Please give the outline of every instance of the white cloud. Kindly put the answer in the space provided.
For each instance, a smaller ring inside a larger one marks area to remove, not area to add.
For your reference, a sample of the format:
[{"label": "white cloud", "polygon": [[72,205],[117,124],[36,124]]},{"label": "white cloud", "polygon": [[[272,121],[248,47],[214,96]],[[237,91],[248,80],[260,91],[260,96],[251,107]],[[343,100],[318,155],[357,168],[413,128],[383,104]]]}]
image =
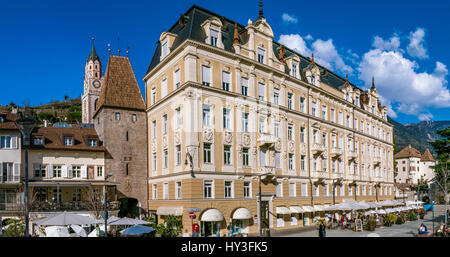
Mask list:
[{"label": "white cloud", "polygon": [[313,37],[309,34],[304,38],[307,40],[313,40]]},{"label": "white cloud", "polygon": [[387,112],[388,116],[390,116],[392,118],[396,118],[398,117],[397,113],[393,110],[391,105],[387,105]]},{"label": "white cloud", "polygon": [[379,36],[375,36],[374,39],[372,46],[376,48],[376,49],[385,50],[398,50],[400,46],[400,40],[399,36],[395,35],[391,37],[390,40],[384,40],[380,37]]},{"label": "white cloud", "polygon": [[289,35],[281,35],[278,42],[298,52],[302,55],[308,57],[314,52],[316,62],[321,65],[327,68],[332,70],[336,69],[350,74],[353,72],[353,68],[345,64],[342,58],[339,54],[334,45],[332,39],[328,39],[326,42],[320,39],[315,40],[311,45],[310,49],[307,44],[303,38],[298,34],[291,34]]},{"label": "white cloud", "polygon": [[427,107],[443,108],[450,107],[450,93],[446,86],[445,76],[448,72],[444,64],[436,62],[436,68],[434,73],[418,72],[419,65],[415,62],[404,57],[400,51],[389,51],[378,49],[372,49],[363,56],[358,68],[359,73],[359,78],[365,82],[367,86],[371,85],[371,77],[375,76],[375,83],[379,93],[386,99],[388,103],[396,102],[400,104],[396,111],[408,114],[417,115]]},{"label": "white cloud", "polygon": [[297,24],[298,22],[298,18],[294,15],[289,14],[285,13],[284,14],[283,12],[282,17],[283,22],[288,23],[292,23]]},{"label": "white cloud", "polygon": [[430,113],[422,113],[424,114],[420,114],[418,117],[419,120],[422,121],[427,121],[431,120],[434,116]]},{"label": "white cloud", "polygon": [[424,41],[425,33],[424,29],[420,28],[418,28],[414,33],[412,32],[410,33],[409,38],[410,42],[406,49],[409,55],[413,57],[416,57],[420,59],[424,59],[428,58],[427,51],[424,46]]}]

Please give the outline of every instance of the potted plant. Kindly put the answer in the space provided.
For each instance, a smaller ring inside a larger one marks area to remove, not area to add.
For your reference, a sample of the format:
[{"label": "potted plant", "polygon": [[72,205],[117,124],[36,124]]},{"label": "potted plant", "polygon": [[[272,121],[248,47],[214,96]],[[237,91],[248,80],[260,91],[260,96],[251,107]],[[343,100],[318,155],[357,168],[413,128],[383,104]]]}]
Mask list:
[{"label": "potted plant", "polygon": [[384,225],[388,227],[395,223],[397,220],[397,219],[396,215],[392,214],[387,214],[384,219]]},{"label": "potted plant", "polygon": [[377,224],[376,225],[376,221],[375,217],[370,217],[367,224],[367,230],[370,231],[375,231],[376,226]]},{"label": "potted plant", "polygon": [[414,211],[410,211],[408,215],[409,220],[412,221],[416,220],[417,219],[416,215]]}]

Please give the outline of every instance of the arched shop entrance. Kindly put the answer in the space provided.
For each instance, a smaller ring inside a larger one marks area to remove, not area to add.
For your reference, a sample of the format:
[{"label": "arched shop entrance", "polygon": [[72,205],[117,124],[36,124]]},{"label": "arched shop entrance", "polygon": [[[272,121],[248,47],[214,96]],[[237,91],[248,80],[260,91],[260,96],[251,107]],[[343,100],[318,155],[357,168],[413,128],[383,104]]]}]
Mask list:
[{"label": "arched shop entrance", "polygon": [[223,214],[217,209],[207,209],[201,216],[200,220],[201,224],[200,223],[201,229],[201,236],[205,237],[210,236],[216,236],[218,232],[222,229],[226,229]]},{"label": "arched shop entrance", "polygon": [[119,198],[120,204],[120,208],[118,216],[121,217],[128,217],[132,218],[139,217],[139,208],[138,204],[139,202],[137,199],[133,198],[121,198],[120,200]]},{"label": "arched shop entrance", "polygon": [[249,233],[249,227],[254,224],[253,223],[253,217],[251,213],[247,208],[241,207],[242,208],[237,208],[232,214],[231,218],[232,220],[231,227],[231,231],[233,234],[240,233]]}]

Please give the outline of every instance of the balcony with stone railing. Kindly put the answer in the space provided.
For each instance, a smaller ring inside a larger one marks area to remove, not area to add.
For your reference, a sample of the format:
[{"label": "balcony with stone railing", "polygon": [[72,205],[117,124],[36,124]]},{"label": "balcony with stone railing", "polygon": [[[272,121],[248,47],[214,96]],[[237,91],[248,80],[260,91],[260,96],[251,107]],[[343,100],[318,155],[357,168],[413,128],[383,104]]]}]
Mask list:
[{"label": "balcony with stone railing", "polygon": [[381,157],[377,156],[374,156],[372,160],[373,160],[373,165],[375,166],[379,166],[381,163]]},{"label": "balcony with stone railing", "polygon": [[339,148],[333,147],[332,146],[330,154],[332,158],[338,158],[338,157],[342,156],[343,152],[343,150]]},{"label": "balcony with stone railing", "polygon": [[275,174],[276,168],[275,166],[260,166],[257,170],[257,172],[261,174],[268,173]]},{"label": "balcony with stone railing", "polygon": [[21,181],[21,177],[19,176],[15,176],[7,174],[9,175],[5,176],[0,176],[0,184],[19,184]]},{"label": "balcony with stone railing", "polygon": [[269,133],[259,133],[258,139],[257,140],[259,144],[260,147],[273,147],[277,140],[277,137]]},{"label": "balcony with stone railing", "polygon": [[325,152],[326,149],[324,145],[317,143],[313,143],[311,147],[311,152],[312,150],[313,155],[319,155]]},{"label": "balcony with stone railing", "polygon": [[356,160],[357,156],[357,152],[355,151],[351,151],[353,150],[349,151],[346,153],[346,154],[349,161],[353,161]]}]

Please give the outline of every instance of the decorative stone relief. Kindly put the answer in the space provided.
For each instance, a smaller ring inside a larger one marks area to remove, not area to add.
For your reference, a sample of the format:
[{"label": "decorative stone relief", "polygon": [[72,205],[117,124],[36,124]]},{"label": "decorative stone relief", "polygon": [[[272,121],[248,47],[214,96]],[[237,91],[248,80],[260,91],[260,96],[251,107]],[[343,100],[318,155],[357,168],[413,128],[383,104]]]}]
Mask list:
[{"label": "decorative stone relief", "polygon": [[226,131],[224,135],[224,142],[227,144],[231,144],[233,140],[233,136],[232,132]]},{"label": "decorative stone relief", "polygon": [[164,135],[162,139],[162,145],[163,149],[167,149],[168,145],[168,136],[166,135]]},{"label": "decorative stone relief", "polygon": [[278,138],[275,144],[275,150],[277,151],[281,151],[282,143],[281,144],[281,140],[282,139]]},{"label": "decorative stone relief", "polygon": [[214,133],[213,129],[209,128],[205,128],[207,129],[204,129],[203,134],[203,140],[207,142],[212,143],[214,142]]},{"label": "decorative stone relief", "polygon": [[246,133],[245,132],[242,136],[242,142],[244,146],[250,146],[251,140],[250,134]]},{"label": "decorative stone relief", "polygon": [[180,131],[176,131],[174,137],[175,144],[178,145],[181,143],[180,136],[181,132],[180,134]]},{"label": "decorative stone relief", "polygon": [[290,140],[288,143],[288,146],[289,152],[293,153],[295,150],[295,146],[294,141]]},{"label": "decorative stone relief", "polygon": [[155,153],[156,151],[156,147],[157,143],[156,145],[156,139],[153,139],[152,142],[152,152]]}]

